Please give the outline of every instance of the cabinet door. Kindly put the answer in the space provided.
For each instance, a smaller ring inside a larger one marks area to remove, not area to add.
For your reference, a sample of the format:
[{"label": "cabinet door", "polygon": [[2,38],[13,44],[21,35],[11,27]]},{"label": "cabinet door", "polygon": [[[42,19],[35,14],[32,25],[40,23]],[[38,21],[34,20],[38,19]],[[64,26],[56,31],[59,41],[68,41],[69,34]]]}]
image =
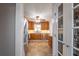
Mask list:
[{"label": "cabinet door", "polygon": [[43,34],[32,33],[30,34],[28,35],[30,35],[30,39],[33,40],[41,40],[41,35]]},{"label": "cabinet door", "polygon": [[43,22],[41,22],[41,30],[49,30],[49,22],[47,21]]},{"label": "cabinet door", "polygon": [[30,21],[28,21],[28,29],[30,30],[34,30],[34,22]]},{"label": "cabinet door", "polygon": [[50,48],[52,48],[52,44],[53,44],[52,40],[53,40],[51,36],[49,36],[48,39],[48,44]]}]

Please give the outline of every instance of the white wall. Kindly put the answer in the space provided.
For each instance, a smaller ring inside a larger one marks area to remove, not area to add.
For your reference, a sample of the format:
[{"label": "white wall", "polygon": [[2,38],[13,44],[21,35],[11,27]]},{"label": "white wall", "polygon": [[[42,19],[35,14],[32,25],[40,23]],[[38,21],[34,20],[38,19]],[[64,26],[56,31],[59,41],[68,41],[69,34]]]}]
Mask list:
[{"label": "white wall", "polygon": [[53,56],[57,56],[58,54],[57,50],[58,48],[58,21],[57,23],[58,19],[58,8],[59,4],[55,3],[54,3],[52,7],[53,7],[53,13],[52,11],[53,20],[52,18],[53,22],[53,26],[52,30],[54,30],[52,32],[53,36],[52,34],[53,40],[53,45],[52,43],[53,49]]},{"label": "white wall", "polygon": [[43,18],[47,18],[50,17],[51,19],[52,15],[52,12],[51,14],[52,8],[52,3],[25,3],[24,6],[24,14],[25,16],[29,16],[34,17],[39,16]]},{"label": "white wall", "polygon": [[16,23],[15,28],[15,54],[16,56],[20,56],[24,55],[24,43],[23,36],[24,24],[24,12],[23,8],[24,10],[23,5],[24,4],[18,3],[16,5],[16,19],[15,23],[16,21],[15,25]]},{"label": "white wall", "polygon": [[0,4],[0,56],[14,56],[15,54],[15,14],[16,8],[16,4]]}]

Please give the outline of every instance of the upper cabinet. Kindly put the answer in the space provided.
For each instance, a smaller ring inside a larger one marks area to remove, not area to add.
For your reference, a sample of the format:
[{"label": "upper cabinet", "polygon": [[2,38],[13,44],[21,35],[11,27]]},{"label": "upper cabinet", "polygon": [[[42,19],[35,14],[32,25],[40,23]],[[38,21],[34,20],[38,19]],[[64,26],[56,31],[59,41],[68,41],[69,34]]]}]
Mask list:
[{"label": "upper cabinet", "polygon": [[[28,30],[31,30],[38,29],[38,31],[40,27],[40,30],[49,30],[49,21],[41,21],[40,23],[36,23],[33,21],[28,21]],[[39,25],[41,26],[38,26]]]},{"label": "upper cabinet", "polygon": [[45,22],[41,22],[41,30],[49,30],[49,21],[43,21]]},{"label": "upper cabinet", "polygon": [[28,30],[34,30],[34,22],[32,21],[28,21]]}]

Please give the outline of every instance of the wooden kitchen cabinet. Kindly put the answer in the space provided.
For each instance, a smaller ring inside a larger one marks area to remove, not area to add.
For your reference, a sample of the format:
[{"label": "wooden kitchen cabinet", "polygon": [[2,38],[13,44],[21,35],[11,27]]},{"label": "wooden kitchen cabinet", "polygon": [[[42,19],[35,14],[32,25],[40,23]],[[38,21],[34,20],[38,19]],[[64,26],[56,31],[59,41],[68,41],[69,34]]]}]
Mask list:
[{"label": "wooden kitchen cabinet", "polygon": [[49,30],[49,22],[47,21],[43,21],[45,22],[41,22],[41,30]]},{"label": "wooden kitchen cabinet", "polygon": [[33,33],[29,34],[29,39],[32,40],[39,40],[48,39],[49,34],[37,33]]},{"label": "wooden kitchen cabinet", "polygon": [[38,34],[32,33],[30,35],[29,33],[30,40],[36,40],[41,39],[41,34],[36,33]]},{"label": "wooden kitchen cabinet", "polygon": [[52,40],[53,40],[51,36],[49,36],[48,39],[48,43],[49,47],[53,48],[52,47],[52,43],[53,45]]},{"label": "wooden kitchen cabinet", "polygon": [[28,21],[28,30],[34,30],[34,22],[32,21]]}]

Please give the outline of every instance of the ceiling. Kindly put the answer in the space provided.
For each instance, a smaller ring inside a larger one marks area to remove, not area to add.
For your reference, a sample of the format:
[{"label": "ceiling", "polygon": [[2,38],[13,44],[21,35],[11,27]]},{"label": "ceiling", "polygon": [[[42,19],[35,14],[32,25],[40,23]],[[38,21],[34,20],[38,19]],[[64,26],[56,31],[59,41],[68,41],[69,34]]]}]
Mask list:
[{"label": "ceiling", "polygon": [[32,17],[30,18],[35,18],[36,16],[40,16],[40,18],[45,18],[43,19],[47,18],[51,18],[52,16],[52,3],[25,3],[24,6],[24,15],[27,16]]}]

